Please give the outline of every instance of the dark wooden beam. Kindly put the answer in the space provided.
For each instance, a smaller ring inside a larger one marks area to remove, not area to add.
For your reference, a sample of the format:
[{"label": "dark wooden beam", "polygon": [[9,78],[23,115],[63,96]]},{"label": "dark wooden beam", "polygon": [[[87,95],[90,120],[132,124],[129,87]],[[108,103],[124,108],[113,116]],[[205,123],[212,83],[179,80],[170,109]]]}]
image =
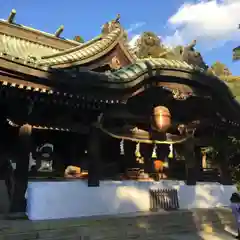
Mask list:
[{"label": "dark wooden beam", "polygon": [[91,128],[90,134],[89,134],[88,153],[88,160],[89,164],[88,169],[88,186],[91,187],[97,187],[100,185],[101,171],[101,151],[100,153],[101,147],[100,148],[101,140],[101,132],[98,128],[93,125]]},{"label": "dark wooden beam", "polygon": [[216,164],[217,164],[220,175],[220,183],[223,185],[232,185],[232,180],[230,171],[229,167],[228,156],[228,137],[226,132],[222,132],[222,133],[217,136],[216,136],[214,148],[218,153],[216,159]]},{"label": "dark wooden beam", "polygon": [[184,142],[185,143],[175,145],[177,151],[180,155],[184,156],[185,161],[186,175],[186,184],[189,185],[196,185],[197,179],[198,181],[200,177],[199,175],[200,171],[200,167],[198,163],[197,162],[195,154],[195,142],[193,138],[191,138]]},{"label": "dark wooden beam", "polygon": [[38,68],[32,63],[24,63],[24,61],[16,58],[15,61],[14,61],[12,56],[11,56],[5,55],[7,56],[2,56],[0,59],[0,70],[10,71],[21,76],[27,75],[28,76],[37,77],[45,79],[50,79],[50,73],[42,68]]}]

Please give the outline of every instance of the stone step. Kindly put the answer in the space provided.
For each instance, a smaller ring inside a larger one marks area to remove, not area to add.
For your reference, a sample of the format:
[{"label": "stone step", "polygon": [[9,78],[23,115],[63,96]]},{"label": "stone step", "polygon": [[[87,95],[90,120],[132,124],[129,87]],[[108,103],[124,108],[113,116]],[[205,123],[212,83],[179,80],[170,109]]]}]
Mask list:
[{"label": "stone step", "polygon": [[99,240],[104,239],[108,240],[137,239],[159,239],[160,236],[167,236],[173,233],[178,234],[187,234],[199,232],[213,233],[224,232],[226,227],[232,226],[234,229],[234,220],[229,209],[197,209],[189,211],[179,211],[152,213],[143,213],[127,215],[94,217],[77,219],[50,220],[46,221],[14,221],[0,220],[0,239],[7,239],[11,240],[18,239],[30,239],[72,239]]}]

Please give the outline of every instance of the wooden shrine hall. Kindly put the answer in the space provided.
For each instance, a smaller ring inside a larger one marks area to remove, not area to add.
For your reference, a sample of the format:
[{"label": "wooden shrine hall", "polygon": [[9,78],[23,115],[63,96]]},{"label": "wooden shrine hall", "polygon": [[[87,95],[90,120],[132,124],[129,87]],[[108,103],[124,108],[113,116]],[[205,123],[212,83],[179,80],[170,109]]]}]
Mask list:
[{"label": "wooden shrine hall", "polygon": [[89,186],[98,186],[101,179],[124,179],[157,180],[161,178],[186,180],[186,184],[193,185],[198,181],[205,181],[206,157],[202,155],[201,149],[208,146],[214,146],[219,152],[216,162],[217,173],[210,172],[216,177],[212,180],[231,185],[226,152],[228,137],[239,135],[240,108],[226,84],[208,70],[200,54],[195,51],[195,43],[182,47],[178,54],[173,53],[166,57],[140,59],[128,45],[125,32],[119,21],[120,16],[104,25],[99,36],[85,43],[61,38],[63,25],[53,35],[15,23],[14,18],[16,13],[13,9],[7,21],[0,21],[0,75],[1,137],[1,157],[0,170],[6,182],[11,200],[10,212],[25,212],[25,194],[29,178],[62,178],[87,179]]}]

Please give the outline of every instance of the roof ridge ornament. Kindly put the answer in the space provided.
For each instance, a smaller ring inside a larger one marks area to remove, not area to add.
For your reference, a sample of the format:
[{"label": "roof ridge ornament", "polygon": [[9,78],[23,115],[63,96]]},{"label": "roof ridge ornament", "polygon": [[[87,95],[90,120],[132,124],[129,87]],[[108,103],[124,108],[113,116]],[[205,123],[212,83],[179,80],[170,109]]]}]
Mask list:
[{"label": "roof ridge ornament", "polygon": [[12,9],[7,21],[7,22],[11,24],[15,21],[14,20],[16,14],[16,10],[14,9]]},{"label": "roof ridge ornament", "polygon": [[120,25],[120,20],[119,22],[120,18],[120,14],[117,14],[115,21],[115,23],[119,23]]},{"label": "roof ridge ornament", "polygon": [[55,37],[59,38],[61,34],[64,30],[64,25],[62,25],[56,30],[55,35]]},{"label": "roof ridge ornament", "polygon": [[102,34],[104,35],[108,34],[117,28],[118,28],[122,27],[120,25],[120,14],[117,14],[117,17],[115,19],[110,21],[106,23],[102,26]]}]

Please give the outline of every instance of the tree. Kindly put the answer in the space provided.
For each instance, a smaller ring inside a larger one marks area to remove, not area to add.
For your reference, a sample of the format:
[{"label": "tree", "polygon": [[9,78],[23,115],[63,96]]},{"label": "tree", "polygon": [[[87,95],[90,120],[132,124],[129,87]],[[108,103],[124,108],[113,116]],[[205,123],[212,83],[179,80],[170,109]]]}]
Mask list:
[{"label": "tree", "polygon": [[211,68],[216,75],[219,76],[227,76],[232,75],[228,67],[224,64],[218,61],[216,61],[211,67]]},{"label": "tree", "polygon": [[138,40],[136,44],[137,49],[136,51],[136,55],[140,58],[148,58],[150,57],[157,58],[162,56],[160,55],[166,51],[162,43],[161,44],[161,40],[155,33],[151,32],[143,32],[143,33]]},{"label": "tree", "polygon": [[[227,153],[228,158],[229,170],[230,170],[233,182],[235,183],[239,190],[240,188],[240,166],[239,162],[240,152],[240,141],[235,138],[236,137],[230,137],[229,135],[227,142],[226,141]],[[202,149],[202,153],[208,154],[207,155],[208,161],[210,161],[212,166],[217,166],[217,164],[216,160],[219,153],[218,152],[214,147],[207,147]]]}]

